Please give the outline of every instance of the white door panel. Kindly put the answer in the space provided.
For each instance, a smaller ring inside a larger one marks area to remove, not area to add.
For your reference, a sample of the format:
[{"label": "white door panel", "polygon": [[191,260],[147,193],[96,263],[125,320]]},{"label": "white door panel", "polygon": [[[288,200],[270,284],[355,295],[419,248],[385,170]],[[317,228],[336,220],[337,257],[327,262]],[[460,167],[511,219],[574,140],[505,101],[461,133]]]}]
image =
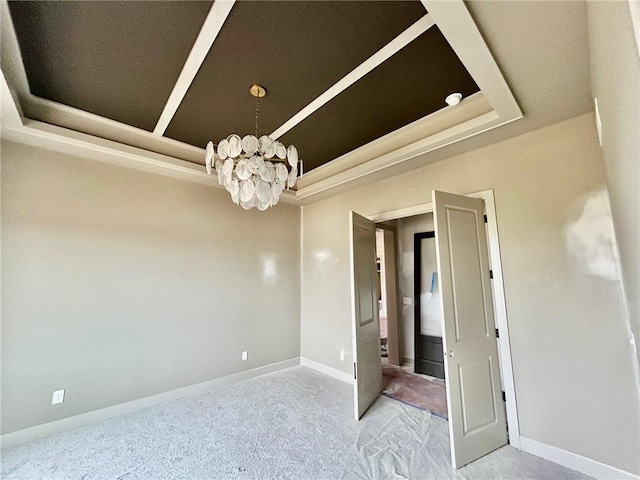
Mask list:
[{"label": "white door panel", "polygon": [[380,394],[381,388],[381,358],[378,309],[378,288],[376,262],[375,229],[375,224],[367,219],[350,211],[352,303],[352,323],[354,362],[354,404],[355,418],[359,419]]},{"label": "white door panel", "polygon": [[454,468],[458,468],[494,450],[507,443],[506,418],[502,399],[487,244],[484,222],[484,200],[434,191],[433,195],[439,282],[442,298],[443,338],[452,461]]}]

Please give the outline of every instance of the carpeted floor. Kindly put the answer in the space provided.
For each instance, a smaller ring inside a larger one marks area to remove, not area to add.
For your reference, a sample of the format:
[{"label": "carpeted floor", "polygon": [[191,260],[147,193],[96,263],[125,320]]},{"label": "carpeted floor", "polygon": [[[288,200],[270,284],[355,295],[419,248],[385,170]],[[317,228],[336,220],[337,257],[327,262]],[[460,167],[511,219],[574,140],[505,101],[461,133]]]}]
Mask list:
[{"label": "carpeted floor", "polygon": [[207,393],[167,403],[3,451],[1,473],[2,479],[264,479],[407,478],[423,480],[437,478],[472,479],[516,478],[585,479],[582,475],[507,446],[457,471],[450,468],[447,422],[427,412],[381,396],[359,423],[352,419],[352,386],[303,367],[294,368],[214,389]]},{"label": "carpeted floor", "polygon": [[446,389],[444,381],[439,379],[429,380],[420,377],[420,376],[405,372],[401,367],[383,363],[382,368],[382,384],[383,394],[389,397],[407,404],[430,412],[442,418],[447,419]]}]

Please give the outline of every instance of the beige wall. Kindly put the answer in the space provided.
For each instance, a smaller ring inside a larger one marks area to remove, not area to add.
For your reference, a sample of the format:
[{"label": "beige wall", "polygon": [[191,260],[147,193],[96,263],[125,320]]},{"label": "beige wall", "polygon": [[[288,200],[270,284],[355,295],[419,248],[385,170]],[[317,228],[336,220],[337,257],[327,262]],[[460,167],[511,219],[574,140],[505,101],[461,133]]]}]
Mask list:
[{"label": "beige wall", "polygon": [[432,188],[461,194],[494,188],[498,221],[520,427],[522,436],[640,474],[637,453],[640,447],[638,425],[640,420],[637,381],[633,369],[621,287],[613,254],[611,218],[607,210],[604,167],[597,143],[593,115],[588,114],[524,135],[303,207],[302,310],[301,355],[347,373],[352,371],[352,355],[339,361],[339,348],[351,348],[351,336],[348,210],[369,215],[429,202]]},{"label": "beige wall", "polygon": [[[299,288],[299,207],[282,204],[266,212],[247,212],[234,205],[223,190],[3,141],[2,148],[2,432],[6,433],[299,356]],[[66,388],[65,403],[51,406],[52,390]],[[249,350],[249,360],[241,362],[241,350]]]},{"label": "beige wall", "polygon": [[640,60],[635,42],[628,1],[608,2],[588,2],[589,39],[591,60],[591,82],[593,95],[598,98],[603,128],[603,153],[615,227],[620,253],[623,277],[631,321],[630,325],[635,337],[636,344],[640,347]]}]

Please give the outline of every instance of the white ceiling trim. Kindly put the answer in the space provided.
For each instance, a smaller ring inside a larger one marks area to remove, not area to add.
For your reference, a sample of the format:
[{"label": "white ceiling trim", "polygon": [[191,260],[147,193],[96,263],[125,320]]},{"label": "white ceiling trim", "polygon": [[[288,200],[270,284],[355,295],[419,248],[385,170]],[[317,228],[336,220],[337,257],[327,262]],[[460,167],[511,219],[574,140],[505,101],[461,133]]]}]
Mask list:
[{"label": "white ceiling trim", "polygon": [[456,106],[443,108],[429,115],[376,139],[329,162],[315,168],[299,179],[298,184],[299,189],[345,171],[403,147],[441,132],[492,111],[491,107],[481,91],[476,93],[464,99]]},{"label": "white ceiling trim", "polygon": [[[111,139],[123,144],[136,146],[170,156],[204,164],[204,149],[162,136],[157,136],[145,130],[66,105],[38,97],[31,93],[9,8],[6,0],[0,0],[0,41],[2,64],[2,72],[11,88],[17,95],[15,104],[23,112],[23,116],[84,133],[97,137]],[[220,0],[215,2],[228,5],[235,1]],[[205,22],[210,18],[213,6]]]},{"label": "white ceiling trim", "polygon": [[17,103],[16,103],[8,84],[3,73],[0,76],[0,120],[3,126],[18,128],[23,126],[23,120],[22,115]]},{"label": "white ceiling trim", "polygon": [[513,120],[522,117],[522,113],[513,95],[491,53],[466,7],[462,1],[443,2],[438,0],[421,0],[424,6],[429,11],[441,32],[491,104],[498,115],[504,120]]},{"label": "white ceiling trim", "polygon": [[273,140],[277,139],[293,128],[324,105],[388,59],[422,34],[434,25],[434,23],[430,15],[426,14],[381,49],[366,60],[296,114],[271,134],[269,135]]},{"label": "white ceiling trim", "polygon": [[204,149],[167,137],[154,135],[148,131],[69,106],[35,96],[28,92],[20,100],[23,106],[27,117],[36,119],[40,121],[85,133],[97,137],[110,139],[123,144],[132,145],[152,151],[194,162],[204,164]]},{"label": "white ceiling trim", "polygon": [[509,122],[502,122],[494,110],[450,128],[371,160],[366,163],[354,167],[328,178],[310,184],[298,189],[297,198],[301,200],[318,194],[364,177],[438,149],[502,125]]},{"label": "white ceiling trim", "polygon": [[[4,116],[0,133],[1,139],[9,140],[97,161],[176,178],[219,188],[224,188],[218,184],[216,176],[208,175],[203,167],[191,162],[105,139],[50,124],[28,119],[18,125],[14,122],[5,125]],[[295,191],[284,191],[280,200],[285,203],[297,203]],[[14,101],[6,95],[2,92],[3,101]],[[14,109],[19,110],[18,106],[14,105]]]},{"label": "white ceiling trim", "polygon": [[[299,182],[297,196],[301,200],[358,179],[451,144],[520,119],[523,115],[511,91],[470,14],[462,0],[441,1],[421,0],[434,22],[474,79],[493,110],[459,124],[389,152],[385,145],[392,142],[395,136],[403,134],[402,128],[336,159],[345,169],[329,178],[324,178],[307,183],[305,174]],[[355,158],[358,151],[368,149],[372,159],[365,163],[356,163]],[[438,119],[438,111],[426,118]]]},{"label": "white ceiling trim", "polygon": [[[202,177],[207,178],[207,173],[193,163],[150,152],[114,142],[38,121],[27,119],[22,127],[7,127],[3,125],[1,138],[37,147],[46,148],[55,151],[121,166],[172,176],[176,174],[182,178],[187,174],[192,181],[197,181]],[[161,172],[156,169],[161,168]]]},{"label": "white ceiling trim", "polygon": [[30,92],[26,71],[23,64],[16,34],[14,28],[7,0],[0,0],[0,58],[2,61],[2,70],[7,82],[22,101],[22,97]]},{"label": "white ceiling trim", "polygon": [[[409,29],[416,27],[415,34],[423,28],[428,29],[435,22],[480,88],[483,101],[489,104],[488,111],[483,111],[457,125],[437,130],[445,109],[428,116],[340,157],[339,162],[341,171],[330,177],[320,174],[324,168],[304,175],[299,181],[297,192],[290,191],[283,194],[282,202],[298,204],[309,203],[314,195],[365,177],[418,156],[521,118],[522,114],[509,88],[462,0],[443,2],[421,0],[430,12]],[[204,150],[193,146],[31,95],[29,89],[12,22],[7,19],[8,8],[5,0],[0,0],[2,14],[2,70],[9,86],[16,90],[18,98],[10,98],[19,113],[21,104],[25,115],[66,126],[78,125],[78,131],[32,120],[17,125],[15,115],[10,125],[3,125],[2,134],[4,138],[114,164],[216,186],[217,182],[199,164],[204,156]],[[416,141],[407,131],[424,126],[425,136]],[[462,102],[456,109],[471,104],[472,96]]]},{"label": "white ceiling trim", "polygon": [[228,16],[236,0],[215,0],[209,12],[186,61],[153,132],[157,136],[163,136],[201,66]]}]

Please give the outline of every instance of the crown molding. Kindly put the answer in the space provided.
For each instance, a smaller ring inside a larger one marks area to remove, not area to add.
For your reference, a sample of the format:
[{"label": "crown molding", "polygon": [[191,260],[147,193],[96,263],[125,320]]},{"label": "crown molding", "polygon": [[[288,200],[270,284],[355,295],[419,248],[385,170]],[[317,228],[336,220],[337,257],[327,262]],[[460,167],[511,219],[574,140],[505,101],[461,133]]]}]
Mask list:
[{"label": "crown molding", "polygon": [[430,15],[426,14],[418,20],[390,42],[337,82],[272,133],[269,136],[275,140],[283,135],[352,85],[377,67],[432,27],[434,23]]},{"label": "crown molding", "polygon": [[[428,12],[421,29],[434,21],[482,91],[465,99],[456,107],[447,107],[371,142],[303,175],[298,181],[296,190],[285,191],[281,198],[283,202],[301,205],[314,201],[314,196],[357,180],[375,180],[384,170],[451,144],[522,118],[522,112],[462,0],[445,2],[421,0]],[[204,149],[190,145],[83,111],[34,96],[30,92],[6,0],[0,0],[2,64],[2,134],[3,138],[110,163],[216,186],[215,178],[206,174],[204,167]]]},{"label": "crown molding", "polygon": [[[41,122],[27,119],[20,126],[4,124],[4,116],[0,135],[3,139],[51,150],[88,159],[180,179],[217,188],[224,188],[217,183],[217,177],[208,175],[203,167],[191,162],[112,141]],[[297,204],[296,194],[292,191],[284,191],[279,199],[284,203]]]},{"label": "crown molding", "polygon": [[194,79],[235,3],[235,0],[215,0],[200,31],[180,74],[169,97],[153,132],[157,136],[163,136],[191,84]]}]

